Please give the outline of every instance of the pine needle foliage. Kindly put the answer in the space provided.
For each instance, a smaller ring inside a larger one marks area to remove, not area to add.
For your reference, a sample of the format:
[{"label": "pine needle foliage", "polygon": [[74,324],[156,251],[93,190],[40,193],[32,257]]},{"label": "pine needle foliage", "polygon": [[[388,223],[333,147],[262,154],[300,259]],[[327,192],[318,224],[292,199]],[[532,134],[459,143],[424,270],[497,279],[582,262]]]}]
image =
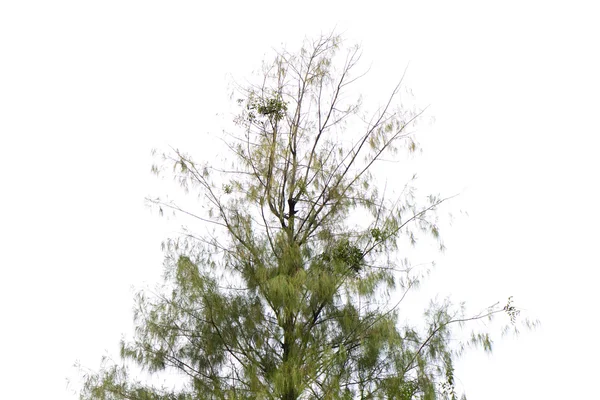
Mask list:
[{"label": "pine needle foliage", "polygon": [[[261,84],[239,88],[238,135],[227,142],[235,160],[232,171],[194,161],[189,155],[177,150],[163,155],[164,165],[173,165],[172,174],[187,191],[198,194],[204,215],[159,198],[148,200],[161,210],[172,209],[196,218],[211,228],[203,235],[190,234],[165,242],[166,268],[164,289],[157,294],[138,293],[135,312],[136,336],[120,346],[124,365],[104,365],[99,372],[86,374],[81,399],[404,399],[456,398],[454,387],[454,362],[461,349],[451,346],[453,328],[474,319],[484,319],[509,309],[494,307],[470,318],[447,302],[431,304],[421,325],[400,325],[399,305],[419,279],[402,259],[402,237],[414,244],[421,233],[440,241],[436,210],[446,199],[431,195],[423,205],[416,200],[410,182],[398,197],[390,199],[378,191],[371,169],[382,157],[397,156],[400,149],[417,150],[411,129],[422,113],[397,107],[402,80],[395,86],[381,108],[369,116],[362,115],[360,100],[349,102],[352,84],[362,75],[355,70],[361,54],[359,47],[345,48],[340,38],[333,34],[306,41],[299,52],[280,51],[265,68]],[[158,388],[131,378],[127,363],[139,366],[151,373],[176,371],[186,378],[186,385],[177,389]],[[471,342],[491,351],[491,341],[487,333],[475,333]]]}]

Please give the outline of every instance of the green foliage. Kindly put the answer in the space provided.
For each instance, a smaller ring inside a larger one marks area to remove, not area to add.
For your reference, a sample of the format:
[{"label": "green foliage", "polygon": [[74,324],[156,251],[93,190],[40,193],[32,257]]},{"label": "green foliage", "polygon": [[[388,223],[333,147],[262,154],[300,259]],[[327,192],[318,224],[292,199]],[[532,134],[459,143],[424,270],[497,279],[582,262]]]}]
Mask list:
[{"label": "green foliage", "polygon": [[287,110],[287,104],[283,102],[280,98],[266,98],[256,99],[253,95],[249,100],[247,106],[248,114],[248,118],[252,123],[256,118],[256,112],[261,116],[266,117],[275,122],[278,122],[283,119]]},{"label": "green foliage", "polygon": [[[237,170],[224,172],[209,165],[198,163],[181,151],[164,155],[163,161],[173,166],[172,174],[187,192],[196,193],[207,213],[200,214],[159,199],[148,200],[162,210],[171,209],[215,228],[205,235],[189,234],[165,242],[165,284],[154,296],[138,293],[135,311],[136,337],[121,344],[122,361],[133,364],[152,374],[175,370],[187,384],[176,391],[139,383],[126,366],[104,364],[99,372],[86,375],[81,399],[426,399],[455,398],[453,361],[463,348],[451,346],[453,327],[505,311],[513,321],[518,312],[511,303],[468,318],[448,302],[430,304],[423,325],[399,326],[398,309],[408,290],[416,286],[417,278],[401,257],[403,237],[415,245],[421,233],[441,242],[435,210],[446,200],[432,195],[423,205],[418,202],[410,181],[396,199],[379,194],[371,169],[376,161],[404,146],[410,153],[417,145],[409,129],[421,114],[394,107],[401,84],[395,86],[385,106],[368,119],[360,115],[360,100],[352,102],[345,90],[360,76],[354,72],[361,53],[354,47],[339,56],[341,40],[332,34],[307,43],[298,53],[280,52],[264,72],[261,84],[240,89],[240,115],[235,121],[243,135],[234,135],[230,145]],[[491,340],[485,332],[474,332],[470,343],[491,351]],[[368,215],[355,225],[348,224],[352,215]],[[401,301],[391,304],[392,292]],[[153,166],[155,174],[163,170]]]},{"label": "green foliage", "polygon": [[348,240],[344,239],[335,244],[333,248],[328,251],[321,254],[321,258],[326,265],[332,266],[337,263],[341,263],[343,269],[351,269],[351,270],[357,273],[361,271],[363,258],[364,256],[362,250],[355,246],[350,244]]}]

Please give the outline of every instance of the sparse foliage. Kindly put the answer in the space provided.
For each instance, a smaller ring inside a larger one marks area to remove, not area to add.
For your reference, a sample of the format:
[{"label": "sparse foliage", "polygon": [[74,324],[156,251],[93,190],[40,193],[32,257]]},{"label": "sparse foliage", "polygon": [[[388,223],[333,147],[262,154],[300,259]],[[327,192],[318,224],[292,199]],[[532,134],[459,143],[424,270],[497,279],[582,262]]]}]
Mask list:
[{"label": "sparse foliage", "polygon": [[[349,101],[349,86],[362,75],[355,70],[361,54],[357,46],[343,51],[339,37],[331,34],[306,43],[298,53],[280,52],[264,71],[262,84],[239,88],[239,114],[235,121],[241,134],[232,137],[229,146],[236,161],[233,172],[196,162],[180,150],[164,155],[164,163],[174,165],[173,174],[185,189],[198,194],[207,211],[203,215],[160,199],[148,200],[159,208],[180,211],[210,227],[204,235],[190,233],[166,243],[166,281],[161,293],[148,297],[143,291],[138,295],[135,318],[136,334],[133,340],[122,344],[121,357],[153,373],[173,369],[188,379],[181,390],[160,390],[131,379],[125,366],[107,366],[98,373],[88,375],[81,397],[85,399],[417,399],[456,398],[453,362],[461,348],[450,346],[454,326],[505,312],[513,319],[517,313],[512,303],[469,317],[448,302],[430,304],[423,325],[399,325],[398,308],[408,291],[418,285],[418,275],[402,260],[402,237],[414,244],[422,233],[441,243],[435,210],[447,199],[431,196],[423,203],[418,202],[410,182],[395,199],[379,192],[371,167],[385,155],[397,155],[401,147],[412,152],[418,147],[410,130],[422,113],[396,107],[402,82],[397,83],[383,106],[368,118],[361,114],[361,100]],[[490,351],[492,344],[487,333],[474,333],[472,342]]]}]

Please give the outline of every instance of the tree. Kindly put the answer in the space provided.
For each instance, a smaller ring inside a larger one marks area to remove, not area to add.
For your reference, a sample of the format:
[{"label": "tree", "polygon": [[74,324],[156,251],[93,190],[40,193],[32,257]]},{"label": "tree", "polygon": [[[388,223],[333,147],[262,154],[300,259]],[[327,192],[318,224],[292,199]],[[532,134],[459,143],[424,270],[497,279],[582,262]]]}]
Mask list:
[{"label": "tree", "polygon": [[[354,72],[361,55],[358,46],[342,52],[340,38],[334,34],[307,41],[298,53],[281,51],[265,69],[261,84],[238,88],[240,113],[235,121],[241,134],[232,135],[228,145],[237,162],[230,171],[199,163],[178,149],[163,155],[164,165],[173,164],[175,177],[187,191],[197,193],[207,212],[200,214],[159,198],[148,200],[162,211],[171,209],[197,219],[212,229],[201,235],[186,231],[182,237],[166,241],[166,283],[159,294],[138,293],[135,314],[136,334],[131,342],[122,342],[121,357],[152,373],[175,369],[188,380],[182,389],[157,388],[132,379],[126,365],[105,365],[99,372],[86,375],[81,399],[417,399],[454,398],[454,362],[462,348],[450,345],[454,327],[503,312],[514,318],[519,311],[509,302],[504,308],[494,306],[470,318],[449,302],[433,303],[426,313],[424,326],[399,325],[398,308],[408,291],[419,283],[418,276],[406,261],[399,261],[406,242],[414,244],[422,233],[440,241],[436,210],[447,198],[430,195],[424,205],[417,200],[411,181],[397,197],[389,198],[378,190],[372,168],[383,156],[396,155],[401,146],[412,152],[418,148],[410,130],[422,114],[395,106],[403,80],[396,85],[384,105],[367,119],[361,113],[361,101],[348,102],[349,86],[363,75]],[[469,342],[491,351],[491,341],[487,332],[474,333]]]}]

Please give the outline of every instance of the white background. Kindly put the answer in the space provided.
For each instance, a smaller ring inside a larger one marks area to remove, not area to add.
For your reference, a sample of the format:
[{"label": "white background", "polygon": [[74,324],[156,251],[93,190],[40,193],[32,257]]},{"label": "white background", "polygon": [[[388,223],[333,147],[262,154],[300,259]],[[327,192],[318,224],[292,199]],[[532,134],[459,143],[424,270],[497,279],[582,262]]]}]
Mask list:
[{"label": "white background", "polygon": [[95,370],[103,354],[117,355],[120,334],[131,334],[132,287],[141,288],[159,280],[162,269],[161,243],[175,229],[144,207],[144,196],[164,194],[164,187],[150,174],[151,148],[179,147],[201,158],[211,154],[211,144],[228,115],[228,81],[247,78],[274,46],[288,45],[291,51],[304,38],[334,29],[363,46],[365,66],[372,65],[370,96],[386,93],[410,62],[406,82],[437,123],[423,126],[419,139],[425,149],[419,168],[424,192],[462,193],[447,209],[469,211],[445,232],[446,254],[430,254],[438,265],[429,284],[422,287],[428,296],[449,294],[477,308],[514,296],[517,304],[543,323],[537,331],[497,340],[494,354],[470,353],[458,364],[458,387],[474,400],[594,398],[598,371],[598,225],[600,221],[598,202],[600,77],[598,12],[592,2],[518,1],[370,1],[355,5],[339,1],[272,2],[130,1],[8,1],[0,3],[0,346],[0,398],[75,399],[65,378],[77,381],[76,360]]}]

